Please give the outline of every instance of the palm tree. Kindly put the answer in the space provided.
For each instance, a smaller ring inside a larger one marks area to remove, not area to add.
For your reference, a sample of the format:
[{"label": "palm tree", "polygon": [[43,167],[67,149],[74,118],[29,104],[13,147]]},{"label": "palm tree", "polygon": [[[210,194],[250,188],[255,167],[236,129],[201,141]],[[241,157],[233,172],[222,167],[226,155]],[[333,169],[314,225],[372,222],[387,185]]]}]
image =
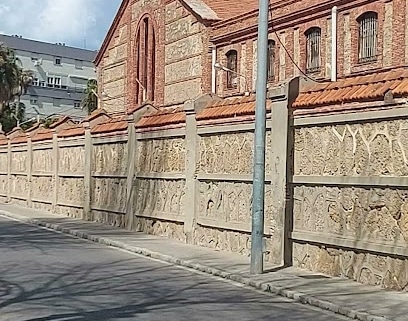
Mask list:
[{"label": "palm tree", "polygon": [[6,106],[13,101],[15,97],[18,92],[18,88],[22,88],[20,86],[22,79],[22,70],[21,66],[19,59],[15,55],[13,50],[4,46],[0,43],[0,116],[5,106]]},{"label": "palm tree", "polygon": [[97,88],[98,90],[97,82],[95,79],[91,79],[87,81],[87,86],[84,92],[84,96],[82,101],[81,103],[83,109],[84,107],[87,111],[89,115],[90,114],[95,110],[97,109],[98,105]]}]

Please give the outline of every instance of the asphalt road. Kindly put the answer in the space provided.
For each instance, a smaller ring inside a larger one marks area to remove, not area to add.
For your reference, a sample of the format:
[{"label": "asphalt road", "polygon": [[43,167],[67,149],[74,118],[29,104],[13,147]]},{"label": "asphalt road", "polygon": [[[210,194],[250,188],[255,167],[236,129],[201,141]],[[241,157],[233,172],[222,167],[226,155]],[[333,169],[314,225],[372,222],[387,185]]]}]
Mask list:
[{"label": "asphalt road", "polygon": [[172,321],[191,320],[195,321],[208,320],[238,321],[251,320],[301,321],[344,320],[349,319],[290,301],[280,297],[262,293],[219,279],[135,255],[122,251],[7,219],[0,216],[0,321],[80,321],[127,320],[149,321],[160,320]]}]

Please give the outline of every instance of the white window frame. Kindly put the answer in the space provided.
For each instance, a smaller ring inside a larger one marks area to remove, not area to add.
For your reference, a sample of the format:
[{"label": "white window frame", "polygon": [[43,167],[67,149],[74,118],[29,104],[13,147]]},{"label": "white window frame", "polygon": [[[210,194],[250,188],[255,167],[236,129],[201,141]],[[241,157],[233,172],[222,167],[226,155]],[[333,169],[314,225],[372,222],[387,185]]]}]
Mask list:
[{"label": "white window frame", "polygon": [[54,88],[58,88],[61,89],[61,84],[62,80],[61,77],[54,77]]}]

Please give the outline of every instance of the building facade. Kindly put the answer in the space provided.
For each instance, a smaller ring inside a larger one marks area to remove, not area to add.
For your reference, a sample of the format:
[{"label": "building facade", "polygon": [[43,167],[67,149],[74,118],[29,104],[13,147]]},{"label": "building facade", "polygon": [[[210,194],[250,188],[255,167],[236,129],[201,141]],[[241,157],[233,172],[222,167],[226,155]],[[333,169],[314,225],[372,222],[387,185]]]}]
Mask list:
[{"label": "building facade", "polygon": [[[245,1],[237,8],[230,8],[234,5],[213,0],[203,1],[157,1],[124,1],[96,59],[102,91],[109,93],[100,106],[107,110],[121,111],[137,107],[143,99],[143,87],[148,87],[145,99],[163,107],[177,106],[188,100],[194,99],[203,94],[212,92],[222,97],[234,96],[255,90],[257,45],[257,1]],[[401,0],[385,1],[317,1],[294,0],[290,2],[275,0],[271,2],[271,13],[273,17],[270,21],[268,81],[271,87],[299,75],[318,82],[376,72],[405,65],[408,61],[408,20],[405,14],[408,9],[406,1]],[[216,70],[213,66],[216,61],[233,70],[236,74]],[[140,36],[143,31],[147,32],[145,36]]]},{"label": "building facade", "polygon": [[96,79],[95,67],[93,61],[97,52],[83,49],[69,47],[62,44],[54,44],[25,39],[18,36],[14,36],[0,35],[0,42],[6,46],[13,49],[16,55],[22,63],[23,70],[30,70],[33,74],[33,81],[26,95],[22,96],[22,102],[26,107],[26,118],[30,118],[39,116],[42,118],[54,115],[67,115],[75,119],[81,119],[88,113],[81,108],[84,90],[89,79]]},{"label": "building facade", "polygon": [[[270,101],[267,105],[265,214],[265,258],[275,264],[291,265],[331,275],[347,277],[363,283],[408,291],[408,200],[406,190],[406,178],[408,174],[408,70],[408,0],[373,1],[351,0],[326,1],[304,0],[272,0],[270,8],[268,55],[268,96]],[[185,242],[250,255],[252,192],[252,156],[254,152],[254,115],[257,66],[257,1],[241,1],[238,7],[234,1],[201,0],[124,0],[96,60],[101,94],[107,93],[100,105],[109,113],[125,112],[138,116],[131,119],[128,142],[136,144],[129,151],[136,159],[129,176],[137,187],[132,208],[127,212],[129,221],[137,230],[178,239]],[[107,124],[108,128],[127,128],[124,119],[122,124]],[[172,199],[181,206],[170,206]],[[113,186],[105,180],[102,186]],[[224,68],[215,68],[216,61]]]}]

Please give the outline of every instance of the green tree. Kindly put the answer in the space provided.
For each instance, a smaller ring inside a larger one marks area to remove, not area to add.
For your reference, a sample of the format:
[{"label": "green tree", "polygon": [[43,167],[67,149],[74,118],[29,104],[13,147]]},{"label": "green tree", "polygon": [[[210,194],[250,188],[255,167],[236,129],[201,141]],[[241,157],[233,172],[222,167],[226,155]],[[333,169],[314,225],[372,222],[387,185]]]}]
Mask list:
[{"label": "green tree", "polygon": [[4,46],[0,43],[0,115],[1,115],[5,107],[15,100],[14,99],[20,85],[22,74],[22,70],[21,65],[19,59],[15,55],[13,50]]},{"label": "green tree", "polygon": [[17,125],[21,121],[24,119],[25,113],[25,105],[21,103],[21,96],[26,93],[28,86],[32,83],[33,75],[31,71],[23,71],[20,60],[15,55],[13,50],[0,44],[0,123],[2,130],[7,132]]},{"label": "green tree", "polygon": [[82,102],[81,101],[82,108],[86,109],[88,113],[89,114],[90,114],[95,110],[97,109],[98,105],[98,99],[97,94],[96,94],[98,89],[97,82],[95,79],[91,79],[87,81],[87,86],[84,92],[84,96]]},{"label": "green tree", "polygon": [[21,121],[25,116],[25,110],[26,106],[22,103],[20,102],[18,107],[17,103],[8,104],[3,107],[3,110],[1,115],[0,116],[0,123],[2,127],[2,130],[6,133],[10,131],[18,125],[18,121]]}]

